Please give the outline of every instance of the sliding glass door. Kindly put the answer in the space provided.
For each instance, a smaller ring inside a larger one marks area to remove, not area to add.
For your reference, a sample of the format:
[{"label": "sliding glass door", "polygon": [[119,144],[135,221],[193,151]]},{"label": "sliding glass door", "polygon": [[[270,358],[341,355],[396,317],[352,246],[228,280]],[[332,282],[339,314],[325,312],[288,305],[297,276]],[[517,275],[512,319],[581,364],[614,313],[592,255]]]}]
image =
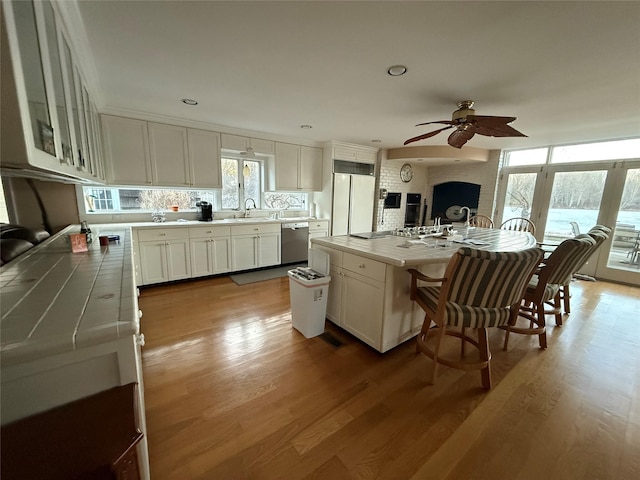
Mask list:
[{"label": "sliding glass door", "polygon": [[[633,148],[620,152],[616,151],[614,143],[559,147],[535,150],[537,157],[534,164],[517,163],[528,151],[506,153],[505,166],[501,171],[494,222],[498,225],[509,218],[516,216],[528,217],[536,224],[536,240],[547,243],[558,243],[565,239],[587,231],[596,224],[610,226],[613,230],[612,236],[581,271],[596,277],[640,286],[640,158],[640,140],[617,142]],[[515,162],[509,163],[509,153],[524,153],[515,157]],[[615,160],[617,154],[625,160]],[[540,160],[546,153],[546,161]],[[602,144],[608,148],[599,148]]]}]

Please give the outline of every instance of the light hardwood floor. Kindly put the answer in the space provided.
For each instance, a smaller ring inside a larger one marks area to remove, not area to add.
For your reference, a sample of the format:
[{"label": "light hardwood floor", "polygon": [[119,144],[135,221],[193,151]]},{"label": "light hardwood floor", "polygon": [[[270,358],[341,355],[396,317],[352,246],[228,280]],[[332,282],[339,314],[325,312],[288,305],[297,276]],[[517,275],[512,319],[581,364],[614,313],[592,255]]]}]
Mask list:
[{"label": "light hardwood floor", "polygon": [[640,479],[640,289],[603,282],[573,282],[572,312],[562,327],[548,326],[548,350],[539,350],[536,337],[512,335],[508,352],[501,349],[504,331],[494,330],[490,334],[494,388],[489,392],[480,389],[480,374],[440,367],[435,386],[425,384],[431,360],[416,352],[413,339],[382,355],[327,322],[327,328],[345,344],[337,350],[320,338],[306,339],[291,326],[287,277],[238,287],[226,277],[143,289],[140,300],[144,336],[143,365],[152,480],[171,479],[469,479]]}]

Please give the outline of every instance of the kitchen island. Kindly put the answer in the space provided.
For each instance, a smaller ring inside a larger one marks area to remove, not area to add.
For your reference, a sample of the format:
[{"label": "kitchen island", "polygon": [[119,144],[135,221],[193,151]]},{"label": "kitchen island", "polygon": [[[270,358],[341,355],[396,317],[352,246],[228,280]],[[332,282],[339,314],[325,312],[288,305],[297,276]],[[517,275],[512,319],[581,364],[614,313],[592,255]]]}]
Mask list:
[{"label": "kitchen island", "polygon": [[[391,235],[369,239],[346,236],[338,236],[312,239],[312,247],[329,253],[331,282],[328,293],[327,318],[380,352],[385,352],[416,335],[420,330],[425,313],[409,299],[410,277],[406,269],[415,268],[428,275],[436,277],[443,275],[447,263],[455,251],[462,246],[467,246],[494,251],[519,251],[536,245],[536,239],[529,233],[469,227],[461,229],[456,237],[403,237]],[[459,238],[462,243],[454,242],[450,238]]]},{"label": "kitchen island", "polygon": [[[143,338],[140,334],[138,302],[133,268],[131,228],[127,225],[92,226],[94,240],[85,252],[72,253],[68,235],[79,232],[80,225],[72,225],[0,268],[1,296],[1,417],[3,425],[118,386],[134,383],[138,385],[137,396],[138,427],[144,435],[137,446],[137,457],[142,479],[149,479],[142,371],[140,349]],[[102,234],[111,234],[115,240],[101,247],[97,238]]]}]

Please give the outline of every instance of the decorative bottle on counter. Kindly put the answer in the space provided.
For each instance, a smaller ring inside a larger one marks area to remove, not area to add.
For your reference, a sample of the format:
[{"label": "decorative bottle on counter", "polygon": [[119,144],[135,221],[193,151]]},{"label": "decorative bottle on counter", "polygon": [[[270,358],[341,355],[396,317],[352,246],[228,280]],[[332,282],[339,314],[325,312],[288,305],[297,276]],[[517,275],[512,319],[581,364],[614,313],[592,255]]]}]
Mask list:
[{"label": "decorative bottle on counter", "polygon": [[86,234],[86,239],[88,245],[92,242],[92,237],[91,230],[88,225],[86,221],[81,221],[81,226],[80,233]]}]

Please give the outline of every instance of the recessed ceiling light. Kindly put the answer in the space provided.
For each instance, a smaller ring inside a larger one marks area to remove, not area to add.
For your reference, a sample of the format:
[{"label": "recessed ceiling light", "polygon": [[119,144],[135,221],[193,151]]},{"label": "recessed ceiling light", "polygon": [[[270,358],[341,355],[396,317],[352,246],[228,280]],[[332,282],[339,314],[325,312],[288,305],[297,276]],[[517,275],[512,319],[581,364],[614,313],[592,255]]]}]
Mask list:
[{"label": "recessed ceiling light", "polygon": [[305,129],[311,129],[312,127],[313,126],[306,124],[304,124],[300,126],[300,128]]},{"label": "recessed ceiling light", "polygon": [[191,106],[194,106],[198,104],[199,103],[195,100],[186,98],[181,100],[184,104]]},{"label": "recessed ceiling light", "polygon": [[388,68],[387,73],[392,76],[399,76],[404,75],[407,71],[407,67],[402,65],[395,65]]}]

